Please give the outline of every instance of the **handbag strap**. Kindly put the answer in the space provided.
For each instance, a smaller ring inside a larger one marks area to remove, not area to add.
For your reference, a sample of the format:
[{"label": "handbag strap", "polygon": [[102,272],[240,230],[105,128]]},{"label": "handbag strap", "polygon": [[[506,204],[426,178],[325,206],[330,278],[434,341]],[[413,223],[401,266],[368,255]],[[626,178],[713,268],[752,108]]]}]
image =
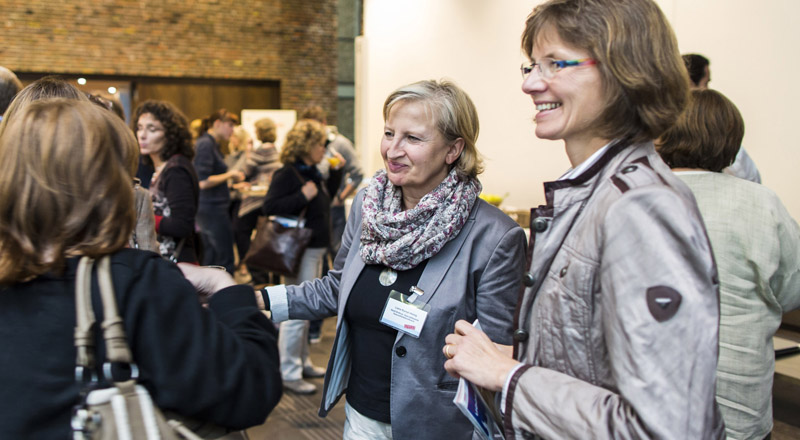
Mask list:
[{"label": "handbag strap", "polygon": [[[289,166],[296,175],[300,181],[301,183],[301,188],[307,181],[300,173],[294,165],[289,165]],[[308,208],[308,204],[305,204],[307,205],[303,208],[298,216],[297,221],[298,227],[301,223],[301,221],[305,216],[306,212]]]},{"label": "handbag strap", "polygon": [[[113,288],[110,266],[110,258],[107,254],[99,260],[97,265],[98,278],[104,318],[102,324],[103,333],[106,349],[106,356],[109,362],[132,364],[132,356],[127,341],[122,319],[119,315]],[[94,365],[94,336],[92,328],[96,319],[92,309],[91,294],[91,280],[92,268],[94,261],[89,257],[85,256],[80,259],[76,276],[76,315],[77,323],[75,331],[75,344],[78,349],[78,353],[76,362],[77,366],[92,369]]]},{"label": "handbag strap", "polygon": [[76,325],[74,333],[74,339],[77,350],[76,366],[89,371],[93,370],[95,365],[94,350],[94,338],[92,327],[95,321],[95,317],[91,305],[91,299],[90,295],[83,292],[90,292],[91,288],[91,274],[93,263],[93,259],[86,257],[82,257],[79,263],[76,274],[75,298],[76,310]]}]

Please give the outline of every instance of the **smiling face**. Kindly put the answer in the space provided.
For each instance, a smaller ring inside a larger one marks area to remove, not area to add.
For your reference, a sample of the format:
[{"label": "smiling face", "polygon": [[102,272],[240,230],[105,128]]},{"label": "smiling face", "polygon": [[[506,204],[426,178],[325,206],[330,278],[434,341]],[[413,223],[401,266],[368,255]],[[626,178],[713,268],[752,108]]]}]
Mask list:
[{"label": "smiling face", "polygon": [[[574,167],[608,142],[597,134],[597,120],[604,108],[604,90],[600,73],[596,65],[583,65],[563,68],[548,79],[543,79],[537,67],[524,81],[521,89],[533,98],[537,111],[535,118],[537,138],[553,140],[563,139]],[[574,48],[564,43],[553,28],[545,29],[538,35],[530,55],[533,61],[548,57],[557,60],[570,60],[592,58],[587,51]]]},{"label": "smiling face", "polygon": [[404,202],[407,209],[414,207],[420,199],[438,186],[445,178],[449,172],[449,167],[459,157],[465,142],[460,138],[448,144],[436,127],[436,122],[422,101],[400,101],[393,105],[386,118],[383,137],[381,143],[381,152],[389,180],[395,185],[402,188]]},{"label": "smiling face", "polygon": [[144,113],[138,118],[136,129],[136,135],[139,142],[140,152],[143,155],[148,155],[156,161],[160,163],[160,155],[166,144],[166,136],[163,124],[150,113]]}]

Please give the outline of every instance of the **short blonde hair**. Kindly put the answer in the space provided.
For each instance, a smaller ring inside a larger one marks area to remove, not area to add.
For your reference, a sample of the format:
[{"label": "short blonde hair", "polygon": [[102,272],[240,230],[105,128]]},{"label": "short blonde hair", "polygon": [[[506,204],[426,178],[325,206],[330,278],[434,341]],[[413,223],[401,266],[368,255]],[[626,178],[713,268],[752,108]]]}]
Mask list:
[{"label": "short blonde hair", "polygon": [[112,253],[126,246],[136,220],[133,190],[130,176],[124,162],[121,145],[137,145],[133,134],[117,116],[86,101],[53,99],[34,102],[22,109],[9,124],[0,140],[0,269],[0,283],[7,284],[27,280],[48,272],[58,273],[63,269],[66,258],[82,255],[97,257]]},{"label": "short blonde hair", "polygon": [[675,36],[662,11],[652,0],[551,0],[536,7],[528,18],[522,37],[522,48],[529,57],[537,39],[550,29],[555,30],[564,43],[586,51],[596,62],[602,79],[606,104],[596,120],[598,134],[608,139],[624,138],[632,142],[650,141],[657,138],[675,122],[689,99],[689,77],[678,49]]},{"label": "short blonde hair", "polygon": [[[231,137],[235,137],[239,139],[239,143],[236,147],[237,151],[242,151],[246,150],[249,139],[250,141],[250,136],[246,129],[242,125],[238,125],[234,127]],[[232,146],[229,138],[228,145],[229,143],[229,150]],[[235,151],[231,150],[231,154]]]},{"label": "short blonde hair", "polygon": [[464,140],[464,148],[460,156],[452,166],[456,168],[460,176],[473,178],[483,172],[483,160],[477,148],[476,144],[479,133],[479,121],[476,107],[468,95],[453,82],[446,80],[437,81],[433,80],[426,80],[413,83],[399,88],[393,92],[386,98],[383,108],[383,118],[387,119],[392,108],[399,102],[420,102],[432,113],[437,130],[441,133],[447,142],[451,143],[460,138]]},{"label": "short blonde hair", "polygon": [[296,122],[292,128],[287,134],[285,143],[280,153],[280,162],[284,164],[291,164],[308,156],[313,146],[326,142],[326,131],[324,126],[316,120],[308,119],[304,119]]},{"label": "short blonde hair", "polygon": [[264,118],[257,120],[254,124],[256,132],[256,136],[260,142],[265,143],[274,143],[277,138],[277,128],[275,123],[272,119],[268,118]]}]

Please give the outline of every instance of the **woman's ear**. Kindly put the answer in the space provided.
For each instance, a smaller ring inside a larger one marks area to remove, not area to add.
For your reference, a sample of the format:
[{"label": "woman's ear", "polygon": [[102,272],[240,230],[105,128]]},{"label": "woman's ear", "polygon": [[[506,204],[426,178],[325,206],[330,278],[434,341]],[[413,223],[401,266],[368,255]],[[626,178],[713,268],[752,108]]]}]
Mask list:
[{"label": "woman's ear", "polygon": [[452,165],[460,156],[463,151],[465,144],[464,138],[458,138],[448,146],[448,152],[445,159],[448,165]]}]

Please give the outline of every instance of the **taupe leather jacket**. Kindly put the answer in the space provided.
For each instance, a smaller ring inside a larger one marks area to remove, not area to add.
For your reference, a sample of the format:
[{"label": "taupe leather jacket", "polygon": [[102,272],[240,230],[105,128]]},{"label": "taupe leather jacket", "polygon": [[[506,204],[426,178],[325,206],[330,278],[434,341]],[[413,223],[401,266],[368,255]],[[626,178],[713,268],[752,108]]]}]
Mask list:
[{"label": "taupe leather jacket", "polygon": [[705,439],[723,437],[724,427],[715,400],[715,373],[718,349],[719,300],[717,272],[704,226],[691,191],[664,165],[651,143],[630,145],[618,143],[575,179],[544,183],[547,203],[532,212],[531,228],[533,253],[517,315],[515,357],[525,364],[512,376],[505,401],[505,427],[507,438],[572,438],[577,439],[644,438]]}]

